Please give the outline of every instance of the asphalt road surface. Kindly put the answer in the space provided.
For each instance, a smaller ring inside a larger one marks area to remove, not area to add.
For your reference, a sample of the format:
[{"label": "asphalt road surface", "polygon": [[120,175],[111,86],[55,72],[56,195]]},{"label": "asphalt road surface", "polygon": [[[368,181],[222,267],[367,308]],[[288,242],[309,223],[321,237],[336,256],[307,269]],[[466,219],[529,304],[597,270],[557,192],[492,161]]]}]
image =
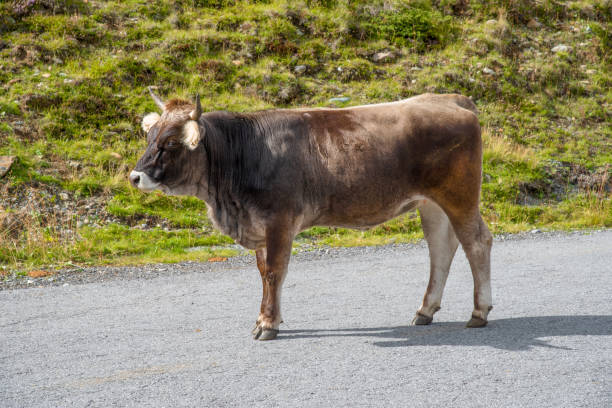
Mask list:
[{"label": "asphalt road surface", "polygon": [[0,291],[0,406],[5,407],[184,407],[371,407],[611,407],[612,399],[612,230],[591,233],[539,234],[494,243],[493,277],[494,306],[488,328],[464,329],[472,309],[472,279],[463,251],[459,251],[450,273],[441,310],[431,326],[415,327],[409,325],[427,285],[428,256],[423,245],[319,251],[294,257],[283,290],[283,324],[277,341],[253,342],[250,333],[260,302],[260,279],[253,263],[192,264],[169,268],[146,278],[116,269],[108,277],[102,269],[85,272],[107,277],[85,283]]}]

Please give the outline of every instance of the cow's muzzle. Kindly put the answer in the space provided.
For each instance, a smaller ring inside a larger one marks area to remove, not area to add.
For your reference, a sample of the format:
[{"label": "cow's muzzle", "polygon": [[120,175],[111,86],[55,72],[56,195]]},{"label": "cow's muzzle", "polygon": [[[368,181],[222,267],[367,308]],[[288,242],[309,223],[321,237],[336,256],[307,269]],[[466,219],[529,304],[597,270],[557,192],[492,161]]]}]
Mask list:
[{"label": "cow's muzzle", "polygon": [[137,188],[140,181],[140,172],[132,171],[129,176],[129,180],[132,185],[133,186]]},{"label": "cow's muzzle", "polygon": [[150,191],[154,190],[158,188],[160,184],[151,179],[146,173],[137,171],[132,171],[129,176],[130,183],[135,187],[143,191]]}]

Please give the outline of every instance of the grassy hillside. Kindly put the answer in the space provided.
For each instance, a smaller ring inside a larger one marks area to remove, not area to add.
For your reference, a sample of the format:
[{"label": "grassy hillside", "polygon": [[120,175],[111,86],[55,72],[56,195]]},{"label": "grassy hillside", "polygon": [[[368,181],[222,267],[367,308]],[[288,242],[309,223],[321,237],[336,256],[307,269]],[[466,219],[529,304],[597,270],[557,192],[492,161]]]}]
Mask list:
[{"label": "grassy hillside", "polygon": [[[346,1],[130,0],[126,1],[26,0],[0,3],[0,155],[18,156],[9,173],[0,180],[0,272],[89,264],[202,259],[233,254],[232,240],[214,232],[199,199],[167,197],[160,193],[145,195],[129,187],[126,178],[146,144],[139,124],[143,115],[156,109],[145,88],[156,85],[159,95],[190,98],[199,92],[205,110],[248,111],[276,107],[317,106],[346,106],[395,100],[426,92],[457,92],[472,97],[479,108],[485,143],[482,211],[494,233],[534,229],[612,227],[611,184],[612,164],[612,0],[579,1],[521,0]],[[418,215],[406,215],[367,232],[316,227],[300,235],[296,245],[349,245],[407,241],[420,237]]]}]

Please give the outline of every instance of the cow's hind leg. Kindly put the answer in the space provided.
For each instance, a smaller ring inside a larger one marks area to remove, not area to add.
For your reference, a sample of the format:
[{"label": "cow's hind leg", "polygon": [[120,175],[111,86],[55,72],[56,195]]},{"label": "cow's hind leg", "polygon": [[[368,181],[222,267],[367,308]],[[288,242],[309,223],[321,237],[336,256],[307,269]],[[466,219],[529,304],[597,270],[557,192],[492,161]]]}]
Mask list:
[{"label": "cow's hind leg", "polygon": [[467,327],[481,327],[486,325],[489,311],[492,309],[492,300],[490,271],[491,263],[490,256],[492,244],[492,236],[489,230],[477,209],[464,216],[451,219],[455,231],[468,259],[472,272],[474,284],[474,309],[471,318],[467,324]]},{"label": "cow's hind leg", "polygon": [[279,326],[281,322],[281,293],[282,285],[288,269],[288,265],[291,253],[291,247],[293,239],[292,229],[285,225],[277,225],[267,229],[266,234],[266,249],[257,249],[256,254],[258,267],[262,278],[263,293],[259,316],[257,320],[256,325],[252,332],[255,340],[270,340],[275,339],[279,331]]},{"label": "cow's hind leg", "polygon": [[417,311],[412,323],[416,325],[425,325],[431,323],[435,312],[439,310],[444,289],[451,264],[455,253],[459,243],[449,219],[442,209],[431,200],[424,200],[419,206],[419,210],[421,218],[421,222],[425,238],[428,244],[430,259],[430,276],[428,286],[421,305]]}]

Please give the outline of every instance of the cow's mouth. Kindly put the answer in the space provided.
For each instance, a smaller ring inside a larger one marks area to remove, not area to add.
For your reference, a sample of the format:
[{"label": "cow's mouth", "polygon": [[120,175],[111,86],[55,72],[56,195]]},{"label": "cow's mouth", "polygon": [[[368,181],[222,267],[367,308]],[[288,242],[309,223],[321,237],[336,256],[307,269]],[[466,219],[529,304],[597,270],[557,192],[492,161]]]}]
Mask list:
[{"label": "cow's mouth", "polygon": [[160,183],[156,182],[147,175],[146,173],[138,171],[132,171],[129,177],[130,183],[135,187],[145,192],[150,192],[157,189],[160,189]]}]

